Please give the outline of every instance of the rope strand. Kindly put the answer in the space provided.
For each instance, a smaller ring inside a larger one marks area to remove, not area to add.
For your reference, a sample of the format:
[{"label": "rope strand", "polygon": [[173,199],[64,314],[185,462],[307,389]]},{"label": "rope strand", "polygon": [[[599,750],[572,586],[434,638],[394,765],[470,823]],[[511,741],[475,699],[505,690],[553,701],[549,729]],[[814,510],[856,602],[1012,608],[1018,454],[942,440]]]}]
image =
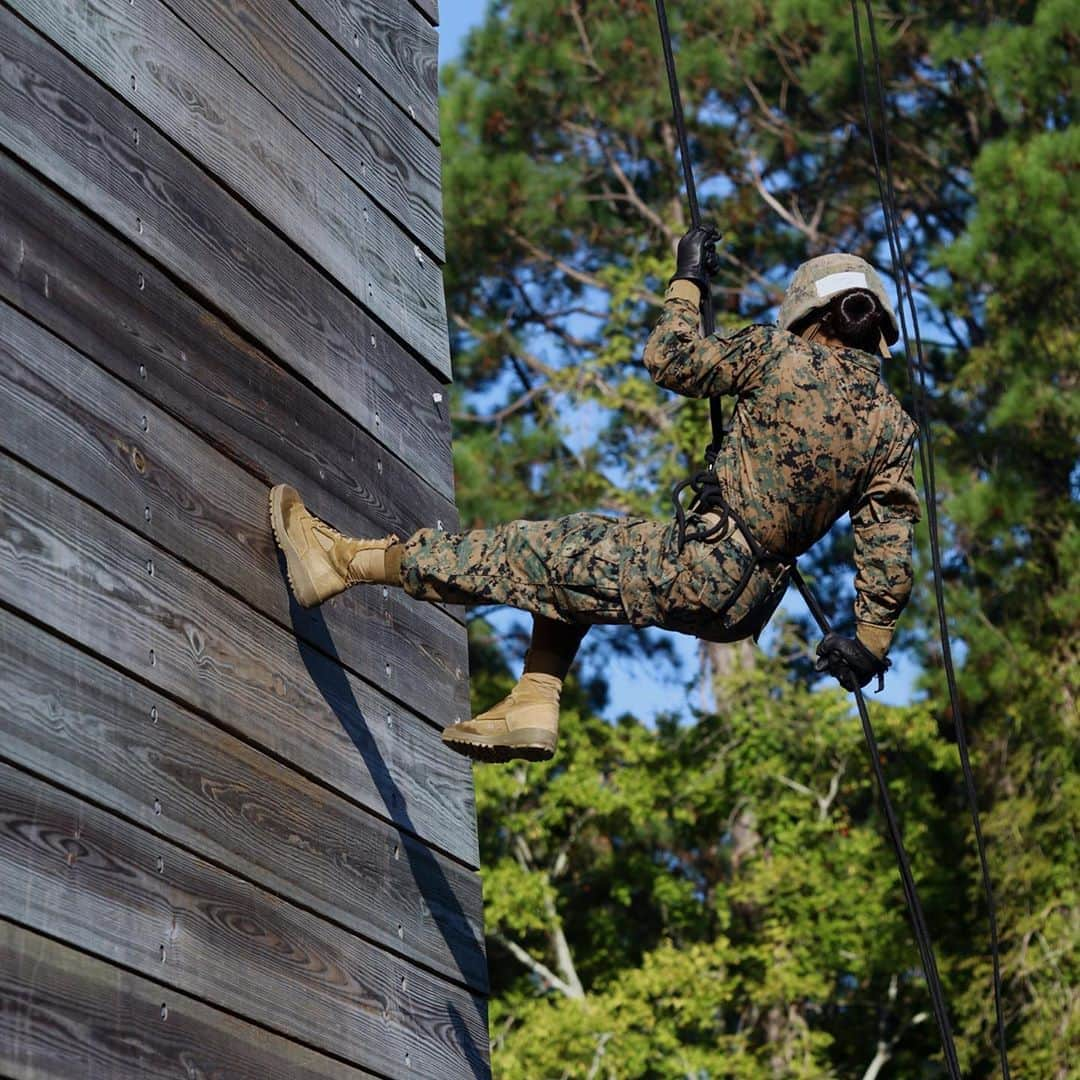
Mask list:
[{"label": "rope strand", "polygon": [[[862,690],[856,687],[854,694],[875,779],[880,793],[889,836],[896,855],[902,886],[915,934],[916,943],[926,978],[933,1011],[938,1024],[950,1080],[962,1080],[950,1022],[928,928],[904,843],[900,824],[888,793],[878,745]],[[825,613],[796,566],[792,573],[792,579],[823,634],[829,634],[831,627]]]},{"label": "rope strand", "polygon": [[[681,97],[664,0],[656,0],[656,9],[671,101],[692,227],[701,226],[701,216]],[[722,400],[718,395],[709,399],[710,420],[712,439],[705,453],[706,467],[710,470],[714,469],[715,459],[723,436],[723,415]],[[715,331],[715,316],[710,287],[701,289],[702,300],[701,307],[702,330],[705,337],[711,336]]]},{"label": "rope strand", "polygon": [[943,589],[932,432],[927,409],[926,367],[918,321],[918,315],[907,267],[900,257],[901,237],[892,165],[885,89],[873,10],[869,0],[863,0],[869,31],[874,65],[885,165],[885,185],[882,191],[881,170],[873,135],[865,66],[857,8],[851,0],[867,133],[873,150],[874,166],[885,219],[893,270],[899,284],[902,325],[906,322],[903,311],[905,304],[911,314],[916,362],[904,327],[904,345],[909,384],[922,437],[920,441],[920,459],[928,518],[936,604],[943,660],[965,786],[973,825],[989,922],[998,1049],[1003,1079],[1009,1080],[1010,1074],[1007,1055],[996,906],[978,806],[977,793],[956,683]]},{"label": "rope strand", "polygon": [[[947,1066],[951,1080],[962,1080],[943,992],[928,930],[902,837],[902,832],[889,795],[875,736],[861,690],[855,690],[855,697],[870,755],[876,783],[882,800],[888,831],[897,859],[902,885],[943,1046]],[[700,225],[700,210],[695,183],[664,0],[655,0],[661,39],[692,225]],[[712,469],[723,432],[719,397],[710,399],[712,440],[706,454],[707,466]],[[791,575],[824,634],[830,632],[827,616],[795,567]],[[703,327],[707,335],[713,333],[714,325],[709,290],[703,290]],[[882,201],[894,266],[899,263],[889,223],[889,210],[882,191]],[[857,43],[860,59],[860,72],[864,73],[861,38],[856,24]],[[906,318],[901,304],[900,319],[906,346],[907,340]],[[864,105],[869,117],[869,101],[863,77]],[[880,170],[877,175],[881,191]]]}]

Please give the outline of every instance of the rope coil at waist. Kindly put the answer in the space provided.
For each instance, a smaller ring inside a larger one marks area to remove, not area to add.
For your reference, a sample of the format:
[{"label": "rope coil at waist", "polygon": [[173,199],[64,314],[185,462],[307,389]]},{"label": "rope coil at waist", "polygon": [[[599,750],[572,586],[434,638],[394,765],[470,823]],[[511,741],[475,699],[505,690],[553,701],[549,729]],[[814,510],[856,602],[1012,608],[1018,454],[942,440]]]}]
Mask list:
[{"label": "rope coil at waist", "polygon": [[[733,524],[743,538],[752,556],[743,572],[736,587],[713,617],[723,618],[740,597],[759,568],[764,564],[773,564],[779,567],[790,568],[790,562],[775,555],[759,542],[738,512],[733,509],[727,501],[714,471],[710,467],[699,471],[673,487],[671,496],[675,514],[677,551],[682,554],[687,541],[707,541],[719,539],[728,533]],[[687,510],[682,501],[682,493],[689,488],[693,493],[689,511],[706,519],[701,528],[688,532]]]},{"label": "rope coil at waist", "polygon": [[[788,561],[776,556],[757,540],[741,516],[727,501],[714,471],[710,468],[705,468],[673,486],[671,495],[677,531],[677,549],[681,554],[687,541],[706,541],[719,538],[734,524],[743,536],[755,560],[782,564]],[[688,533],[687,512],[712,519],[702,528]],[[689,488],[693,494],[688,511],[682,500],[683,492]]]}]

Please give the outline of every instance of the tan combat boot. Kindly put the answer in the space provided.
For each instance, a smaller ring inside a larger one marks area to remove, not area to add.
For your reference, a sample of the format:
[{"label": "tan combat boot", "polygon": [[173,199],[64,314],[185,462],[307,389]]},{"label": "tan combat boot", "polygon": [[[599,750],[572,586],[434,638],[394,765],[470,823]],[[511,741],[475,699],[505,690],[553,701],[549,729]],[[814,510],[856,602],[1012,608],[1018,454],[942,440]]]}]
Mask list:
[{"label": "tan combat boot", "polygon": [[457,752],[479,761],[497,763],[518,759],[529,761],[545,761],[553,757],[557,743],[559,706],[562,680],[552,675],[526,672],[508,696],[488,710],[472,719],[445,728],[442,737],[445,744]]},{"label": "tan combat boot", "polygon": [[314,607],[357,583],[391,584],[400,585],[400,580],[390,581],[386,566],[386,551],[398,542],[396,535],[371,541],[346,537],[307,511],[297,491],[288,485],[276,485],[270,492],[271,525],[277,542],[285,554],[290,585],[299,604],[304,607]]}]

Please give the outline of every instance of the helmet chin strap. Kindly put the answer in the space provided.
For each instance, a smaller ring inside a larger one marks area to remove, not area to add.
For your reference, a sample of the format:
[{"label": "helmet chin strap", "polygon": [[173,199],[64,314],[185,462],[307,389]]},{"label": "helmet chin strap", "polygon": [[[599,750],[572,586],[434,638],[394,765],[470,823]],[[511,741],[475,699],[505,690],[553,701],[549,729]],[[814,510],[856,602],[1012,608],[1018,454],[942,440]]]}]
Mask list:
[{"label": "helmet chin strap", "polygon": [[829,334],[824,330],[820,321],[814,321],[807,325],[798,335],[809,343],[819,344],[831,348],[842,348],[846,347],[843,342]]},{"label": "helmet chin strap", "polygon": [[812,343],[816,343],[828,345],[833,341],[822,329],[819,321],[815,321],[808,324],[799,334],[805,341]]}]

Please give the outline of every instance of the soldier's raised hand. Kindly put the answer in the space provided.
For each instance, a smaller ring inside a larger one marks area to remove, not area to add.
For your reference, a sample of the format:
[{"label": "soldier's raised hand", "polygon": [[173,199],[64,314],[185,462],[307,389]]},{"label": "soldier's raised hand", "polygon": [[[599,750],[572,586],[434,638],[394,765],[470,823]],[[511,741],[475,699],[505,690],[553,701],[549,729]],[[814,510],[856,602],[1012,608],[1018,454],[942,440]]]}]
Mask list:
[{"label": "soldier's raised hand", "polygon": [[722,235],[713,225],[699,225],[689,230],[679,242],[677,249],[677,269],[671,280],[686,280],[694,282],[703,290],[707,288],[710,280],[719,270],[720,260],[716,250],[716,246]]}]

